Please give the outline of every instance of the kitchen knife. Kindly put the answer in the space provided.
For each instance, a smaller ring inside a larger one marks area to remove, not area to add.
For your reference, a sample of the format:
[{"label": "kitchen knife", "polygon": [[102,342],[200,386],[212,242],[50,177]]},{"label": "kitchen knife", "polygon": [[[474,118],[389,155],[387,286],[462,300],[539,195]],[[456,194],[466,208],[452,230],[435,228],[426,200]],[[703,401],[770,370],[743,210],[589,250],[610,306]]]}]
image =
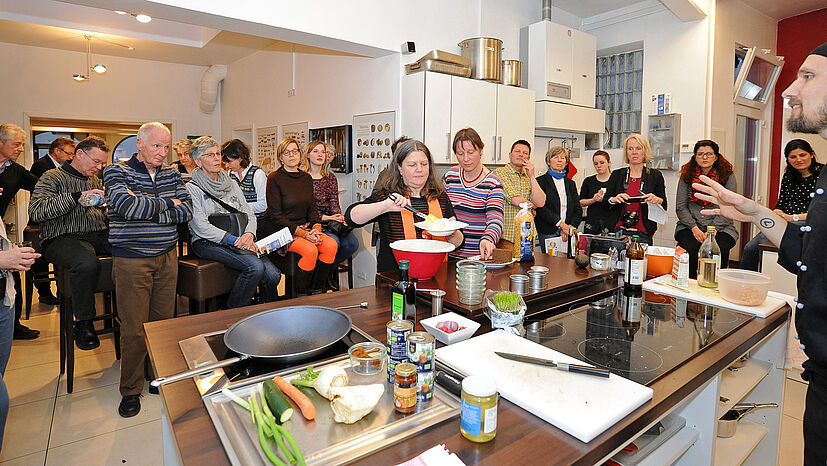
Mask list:
[{"label": "kitchen knife", "polygon": [[609,369],[574,364],[558,363],[550,360],[516,354],[500,352],[494,352],[499,356],[504,358],[521,362],[554,367],[560,370],[584,374],[608,378],[610,373]]}]

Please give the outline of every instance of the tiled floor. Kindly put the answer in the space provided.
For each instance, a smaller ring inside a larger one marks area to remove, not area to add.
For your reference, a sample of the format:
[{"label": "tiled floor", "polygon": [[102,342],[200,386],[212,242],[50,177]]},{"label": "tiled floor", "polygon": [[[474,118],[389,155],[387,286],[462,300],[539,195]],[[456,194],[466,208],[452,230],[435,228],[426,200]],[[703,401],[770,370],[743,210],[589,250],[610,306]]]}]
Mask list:
[{"label": "tiled floor", "polygon": [[[0,465],[162,465],[161,419],[160,398],[145,391],[140,414],[124,420],[116,413],[120,398],[118,391],[119,363],[115,358],[112,335],[103,337],[101,347],[92,351],[77,350],[73,394],[66,394],[65,377],[59,377],[58,329],[57,308],[35,303],[31,319],[24,324],[41,331],[40,338],[30,341],[15,341],[5,379],[11,398],[11,406],[0,457]],[[794,373],[786,381],[781,437],[781,466],[800,466],[803,462],[802,420],[806,386]]]}]

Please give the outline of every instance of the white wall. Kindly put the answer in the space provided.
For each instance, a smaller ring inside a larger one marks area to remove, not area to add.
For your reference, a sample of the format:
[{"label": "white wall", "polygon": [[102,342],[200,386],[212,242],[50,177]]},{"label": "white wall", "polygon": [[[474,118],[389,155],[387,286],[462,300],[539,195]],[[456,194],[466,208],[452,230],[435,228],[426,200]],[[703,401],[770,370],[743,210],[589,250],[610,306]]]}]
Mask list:
[{"label": "white wall", "polygon": [[[597,49],[599,50],[643,40],[644,54],[644,63],[641,130],[645,136],[648,123],[649,97],[655,93],[672,93],[672,111],[682,115],[681,141],[692,146],[694,142],[704,137],[705,105],[709,19],[684,23],[663,7],[654,13],[587,31],[597,37]],[[659,227],[654,239],[655,245],[674,246],[674,229],[676,222],[674,198],[677,187],[677,171],[663,171],[666,186],[669,220],[666,224]],[[593,151],[589,151],[581,159],[581,165],[577,167],[587,176],[595,173],[590,161]],[[613,169],[624,167],[622,149],[608,150],[611,156]],[[680,163],[685,163],[687,159],[684,154]]]},{"label": "white wall", "polygon": [[[212,114],[204,114],[199,109],[200,80],[205,67],[103,56],[96,57],[107,65],[108,71],[103,75],[96,75],[88,82],[75,82],[71,74],[83,72],[86,62],[84,53],[4,43],[0,43],[0,58],[5,65],[0,92],[0,121],[18,124],[28,131],[28,119],[32,117],[48,117],[127,122],[143,122],[156,120],[172,124],[173,140],[193,134],[220,134],[220,104]],[[19,195],[21,224],[25,224],[28,194]],[[27,150],[19,161],[25,167],[32,165],[31,151]],[[28,148],[31,142],[27,137]]]}]

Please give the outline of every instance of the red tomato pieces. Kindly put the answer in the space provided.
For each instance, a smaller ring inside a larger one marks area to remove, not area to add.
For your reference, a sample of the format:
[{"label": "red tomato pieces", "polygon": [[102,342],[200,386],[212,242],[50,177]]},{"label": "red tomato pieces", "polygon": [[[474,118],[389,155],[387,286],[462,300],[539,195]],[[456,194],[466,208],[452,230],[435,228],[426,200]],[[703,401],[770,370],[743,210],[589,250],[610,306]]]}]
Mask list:
[{"label": "red tomato pieces", "polygon": [[463,330],[467,327],[463,326],[459,326],[456,322],[450,321],[441,322],[437,323],[436,328],[446,333],[453,333],[457,331]]}]

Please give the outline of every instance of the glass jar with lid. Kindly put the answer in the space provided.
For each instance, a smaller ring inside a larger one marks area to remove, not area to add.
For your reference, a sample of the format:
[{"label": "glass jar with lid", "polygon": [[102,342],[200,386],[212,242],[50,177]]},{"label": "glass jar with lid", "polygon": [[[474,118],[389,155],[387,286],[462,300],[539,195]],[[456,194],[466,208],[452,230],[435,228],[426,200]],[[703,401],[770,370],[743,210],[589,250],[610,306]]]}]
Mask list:
[{"label": "glass jar with lid", "polygon": [[417,367],[408,362],[395,365],[394,384],[394,404],[396,411],[403,414],[407,414],[412,412],[416,409],[417,401]]},{"label": "glass jar with lid", "polygon": [[461,417],[460,430],[462,435],[473,442],[482,443],[490,441],[496,436],[498,396],[496,382],[489,378],[482,376],[470,376],[463,379],[461,395],[462,400],[461,407]]}]

